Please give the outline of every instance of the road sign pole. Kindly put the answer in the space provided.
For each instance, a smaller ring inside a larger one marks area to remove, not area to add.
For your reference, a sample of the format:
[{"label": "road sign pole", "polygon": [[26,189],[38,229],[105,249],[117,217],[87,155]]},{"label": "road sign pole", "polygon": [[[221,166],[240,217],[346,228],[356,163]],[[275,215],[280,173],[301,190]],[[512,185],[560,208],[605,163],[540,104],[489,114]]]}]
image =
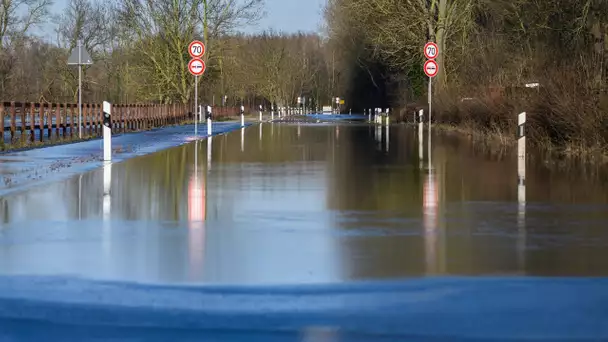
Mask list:
[{"label": "road sign pole", "polygon": [[198,91],[197,80],[198,76],[194,76],[195,82],[195,86],[194,105],[194,120],[195,132],[195,136],[197,136],[198,132],[197,133],[198,117],[198,105],[197,101],[198,97]]},{"label": "road sign pole", "polygon": [[89,53],[83,46],[82,40],[78,39],[75,51],[73,48],[67,62],[68,65],[76,65],[78,68],[78,123],[71,122],[70,125],[73,132],[75,129],[75,125],[78,124],[78,137],[82,139],[82,128],[83,124],[82,113],[82,65],[92,65],[93,63]]},{"label": "road sign pole", "polygon": [[78,125],[79,123],[78,131],[79,139],[82,139],[82,50],[81,45],[82,47],[82,43],[79,39],[78,42],[78,47],[77,45],[78,53],[78,94],[79,92],[78,104],[79,120]]},{"label": "road sign pole", "polygon": [[432,108],[432,79],[433,78],[429,77],[428,88],[428,95],[429,113],[429,131],[430,133],[431,126]]}]

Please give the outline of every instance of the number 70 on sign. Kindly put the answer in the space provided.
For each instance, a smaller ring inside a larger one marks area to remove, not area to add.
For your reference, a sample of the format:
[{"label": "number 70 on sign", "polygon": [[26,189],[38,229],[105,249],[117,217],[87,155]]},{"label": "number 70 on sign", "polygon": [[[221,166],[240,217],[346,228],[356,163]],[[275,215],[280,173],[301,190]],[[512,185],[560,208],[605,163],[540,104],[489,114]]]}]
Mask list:
[{"label": "number 70 on sign", "polygon": [[425,45],[424,49],[424,53],[426,58],[432,60],[436,58],[438,54],[439,50],[437,44],[433,42],[429,42]]}]

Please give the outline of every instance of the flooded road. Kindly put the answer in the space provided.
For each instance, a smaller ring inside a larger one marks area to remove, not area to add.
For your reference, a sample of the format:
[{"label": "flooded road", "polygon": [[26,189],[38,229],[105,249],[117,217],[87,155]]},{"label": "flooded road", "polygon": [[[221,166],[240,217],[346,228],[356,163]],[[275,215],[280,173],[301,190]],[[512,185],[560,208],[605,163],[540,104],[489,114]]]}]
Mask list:
[{"label": "flooded road", "polygon": [[433,135],[430,146],[425,130],[422,145],[416,131],[403,125],[391,125],[388,142],[386,130],[359,124],[265,124],[135,158],[59,182],[0,198],[0,274],[75,275],[91,278],[159,283],[272,284],[324,283],[434,275],[608,276],[608,173],[599,167],[550,162],[531,154],[527,164],[525,188],[526,204],[518,203],[517,165],[515,151],[493,151],[455,135]]}]

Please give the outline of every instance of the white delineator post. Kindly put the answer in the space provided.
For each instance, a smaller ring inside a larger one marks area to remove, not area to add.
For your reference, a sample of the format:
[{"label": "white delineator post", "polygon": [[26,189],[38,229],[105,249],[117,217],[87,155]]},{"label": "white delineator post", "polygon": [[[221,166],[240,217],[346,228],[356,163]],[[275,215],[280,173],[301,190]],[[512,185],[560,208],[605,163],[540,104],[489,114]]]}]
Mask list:
[{"label": "white delineator post", "polygon": [[526,177],[526,139],[525,130],[526,116],[526,112],[523,112],[518,115],[518,132],[517,136],[518,154],[518,163],[517,167],[518,173],[518,201],[520,205],[525,205],[526,199],[525,179]]},{"label": "white delineator post", "polygon": [[390,137],[389,132],[390,134],[389,115],[389,109],[387,109],[386,112],[386,117],[385,136],[386,134],[385,149],[387,153],[389,151]]},{"label": "white delineator post", "polygon": [[526,113],[523,112],[518,115],[518,130],[517,134],[518,150],[518,161],[517,165],[518,181],[518,186],[517,190],[518,196],[518,223],[517,247],[518,253],[518,264],[525,265],[526,237],[526,196],[526,134],[525,130],[526,118]]},{"label": "white delineator post", "polygon": [[245,106],[241,105],[240,110],[241,123],[241,127],[244,127],[245,126],[244,115],[244,107]]},{"label": "white delineator post", "polygon": [[424,110],[420,109],[418,113],[418,132],[419,152],[418,150],[419,158],[419,166],[421,170],[423,167],[424,150],[423,149],[423,136],[424,132],[423,127],[423,122]]},{"label": "white delineator post", "polygon": [[423,122],[424,110],[422,109],[420,109],[418,113],[418,133],[421,138],[423,134]]},{"label": "white delineator post", "polygon": [[389,113],[390,109],[388,107],[386,110],[386,125],[388,126],[390,124],[390,120]]},{"label": "white delineator post", "polygon": [[208,136],[212,135],[212,110],[211,106],[207,106],[206,117],[207,115],[207,134]]},{"label": "white delineator post", "polygon": [[271,120],[274,120],[274,106],[271,105]]},{"label": "white delineator post", "polygon": [[260,105],[259,108],[259,121],[262,122],[263,118],[262,105]]},{"label": "white delineator post", "polygon": [[105,162],[111,162],[111,104],[104,100],[103,105],[104,122],[103,129],[103,158]]}]

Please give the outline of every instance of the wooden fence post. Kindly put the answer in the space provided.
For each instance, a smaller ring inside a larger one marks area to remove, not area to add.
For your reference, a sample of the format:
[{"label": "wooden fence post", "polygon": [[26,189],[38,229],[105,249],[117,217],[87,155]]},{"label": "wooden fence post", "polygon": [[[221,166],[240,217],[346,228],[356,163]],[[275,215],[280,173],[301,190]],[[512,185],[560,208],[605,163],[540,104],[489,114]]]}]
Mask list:
[{"label": "wooden fence post", "polygon": [[33,143],[35,142],[35,117],[36,105],[35,103],[31,103],[30,106],[29,118],[30,122],[30,142]]},{"label": "wooden fence post", "polygon": [[62,120],[62,138],[64,139],[66,138],[67,120],[67,112],[68,108],[67,103],[64,103],[63,105],[63,109],[61,117],[62,117],[61,122]]},{"label": "wooden fence post", "polygon": [[58,140],[60,136],[61,114],[61,107],[59,103],[58,102],[55,106],[55,111],[56,109],[55,116],[55,138]]},{"label": "wooden fence post", "polygon": [[11,143],[15,141],[16,127],[16,114],[15,101],[11,102]]},{"label": "wooden fence post", "polygon": [[39,116],[40,120],[39,129],[39,141],[42,142],[43,142],[44,130],[44,124],[45,122],[44,117],[46,109],[46,104],[42,104],[41,102],[39,109]]},{"label": "wooden fence post", "polygon": [[27,140],[26,139],[26,135],[25,135],[27,131],[26,120],[26,105],[27,104],[23,103],[21,105],[21,135],[20,139],[23,141]]},{"label": "wooden fence post", "polygon": [[54,104],[50,103],[48,105],[48,110],[46,111],[47,131],[47,140],[50,141],[51,141],[52,137],[52,113],[53,105]]}]

